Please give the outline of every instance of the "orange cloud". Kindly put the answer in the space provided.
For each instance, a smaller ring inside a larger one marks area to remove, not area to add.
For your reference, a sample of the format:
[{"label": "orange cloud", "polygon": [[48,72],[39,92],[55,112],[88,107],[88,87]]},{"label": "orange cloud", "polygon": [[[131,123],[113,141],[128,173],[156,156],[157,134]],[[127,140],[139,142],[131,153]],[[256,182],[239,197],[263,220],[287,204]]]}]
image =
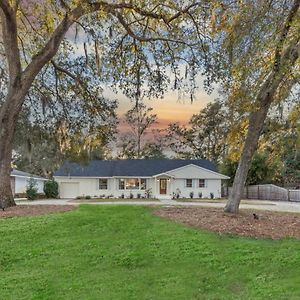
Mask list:
[{"label": "orange cloud", "polygon": [[[208,103],[212,101],[216,98],[216,94],[209,95],[203,91],[199,91],[195,96],[195,100],[191,104],[189,97],[184,98],[178,96],[177,92],[170,92],[165,95],[163,99],[152,99],[144,100],[144,103],[149,107],[153,107],[153,112],[157,114],[158,119],[158,123],[151,128],[159,129],[163,129],[167,127],[171,123],[177,122],[181,124],[187,124],[192,115],[200,112]],[[127,132],[129,128],[123,121],[124,115],[134,104],[130,100],[120,93],[116,95],[109,91],[106,91],[107,96],[117,99],[119,103],[118,112],[119,117],[121,121],[119,127],[120,132]]]}]

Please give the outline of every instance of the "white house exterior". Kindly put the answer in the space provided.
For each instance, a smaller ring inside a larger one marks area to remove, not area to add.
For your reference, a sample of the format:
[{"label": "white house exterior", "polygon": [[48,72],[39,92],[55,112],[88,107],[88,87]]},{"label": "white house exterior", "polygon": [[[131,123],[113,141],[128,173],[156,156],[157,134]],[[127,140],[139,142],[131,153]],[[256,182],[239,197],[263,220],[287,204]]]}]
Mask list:
[{"label": "white house exterior", "polygon": [[111,161],[92,161],[87,165],[82,166],[78,164],[67,162],[54,174],[54,178],[59,184],[60,198],[74,198],[78,196],[85,196],[98,197],[109,196],[118,198],[123,196],[126,198],[133,194],[134,198],[140,196],[145,197],[148,191],[151,190],[151,196],[157,198],[171,198],[174,194],[178,194],[182,197],[189,198],[192,191],[194,195],[198,199],[200,192],[203,198],[211,197],[211,192],[214,198],[221,198],[221,192],[222,180],[230,178],[215,171],[214,165],[210,162],[206,160],[113,160]]},{"label": "white house exterior", "polygon": [[21,195],[26,193],[26,191],[29,181],[31,178],[35,180],[36,184],[37,192],[39,193],[43,193],[44,183],[47,179],[41,177],[36,175],[33,175],[29,173],[13,169],[11,173],[11,184],[12,190],[14,195]]}]

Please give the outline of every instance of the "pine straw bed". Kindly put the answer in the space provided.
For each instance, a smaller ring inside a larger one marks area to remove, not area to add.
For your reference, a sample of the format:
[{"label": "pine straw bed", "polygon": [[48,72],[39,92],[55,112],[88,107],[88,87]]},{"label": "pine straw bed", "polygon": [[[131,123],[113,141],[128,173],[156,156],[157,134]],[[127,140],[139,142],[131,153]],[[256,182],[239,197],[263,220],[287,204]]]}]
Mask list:
[{"label": "pine straw bed", "polygon": [[[260,238],[264,238],[279,239],[289,237],[300,239],[300,214],[292,213],[287,213],[264,211],[241,210],[239,214],[235,215],[226,213],[221,209],[214,208],[176,207],[164,207],[154,211],[154,214],[161,217],[171,219],[175,221],[192,227],[204,229],[215,232],[219,234],[230,234]],[[258,215],[259,219],[254,219],[253,213]]]},{"label": "pine straw bed", "polygon": [[6,208],[5,211],[0,210],[0,219],[3,218],[21,217],[26,216],[30,216],[43,215],[53,213],[58,213],[70,211],[76,208],[74,207],[76,206],[68,205],[17,205],[17,206]]}]

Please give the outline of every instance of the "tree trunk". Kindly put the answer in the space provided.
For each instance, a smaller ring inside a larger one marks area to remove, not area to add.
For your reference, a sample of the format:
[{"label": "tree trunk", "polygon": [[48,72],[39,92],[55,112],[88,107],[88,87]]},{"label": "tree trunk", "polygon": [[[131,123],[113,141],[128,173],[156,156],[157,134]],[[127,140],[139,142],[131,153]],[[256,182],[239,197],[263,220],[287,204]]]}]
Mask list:
[{"label": "tree trunk", "polygon": [[137,144],[137,158],[140,159],[141,157],[141,137],[142,136],[138,135]]},{"label": "tree trunk", "polygon": [[[225,212],[238,213],[239,207],[240,202],[243,196],[244,188],[249,170],[251,165],[251,161],[257,147],[258,142],[264,123],[266,117],[271,103],[271,99],[264,99],[265,105],[259,108],[259,110],[251,113],[249,120],[249,126],[246,139],[242,153],[237,170],[235,176],[232,189],[225,207]],[[267,93],[266,97],[269,98],[269,93]]]},{"label": "tree trunk", "polygon": [[285,44],[294,19],[298,12],[300,4],[300,0],[294,0],[286,20],[283,24],[280,36],[275,51],[274,64],[270,73],[263,84],[258,94],[255,102],[257,110],[250,114],[249,122],[249,126],[245,143],[243,150],[235,176],[232,190],[226,205],[225,208],[225,212],[236,213],[238,212],[240,201],[243,195],[243,191],[253,155],[256,149],[260,135],[264,125],[264,122],[271,104],[274,99],[274,96],[280,84],[286,75],[290,73],[299,57],[299,51],[300,47],[299,38],[294,39],[290,39],[291,43],[285,46]]},{"label": "tree trunk", "polygon": [[19,114],[20,108],[12,107],[13,99],[7,99],[7,100],[0,109],[0,172],[0,208],[4,208],[14,206],[16,205],[14,199],[11,187],[10,177],[11,169],[11,162],[13,142],[17,119]]}]

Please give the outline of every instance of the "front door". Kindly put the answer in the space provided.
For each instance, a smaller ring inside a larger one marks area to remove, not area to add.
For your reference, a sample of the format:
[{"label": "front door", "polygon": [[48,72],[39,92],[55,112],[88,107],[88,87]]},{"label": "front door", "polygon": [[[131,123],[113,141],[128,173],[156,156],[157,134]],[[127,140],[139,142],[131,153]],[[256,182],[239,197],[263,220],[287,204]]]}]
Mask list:
[{"label": "front door", "polygon": [[163,195],[167,194],[167,179],[160,179],[160,194],[164,194]]}]

